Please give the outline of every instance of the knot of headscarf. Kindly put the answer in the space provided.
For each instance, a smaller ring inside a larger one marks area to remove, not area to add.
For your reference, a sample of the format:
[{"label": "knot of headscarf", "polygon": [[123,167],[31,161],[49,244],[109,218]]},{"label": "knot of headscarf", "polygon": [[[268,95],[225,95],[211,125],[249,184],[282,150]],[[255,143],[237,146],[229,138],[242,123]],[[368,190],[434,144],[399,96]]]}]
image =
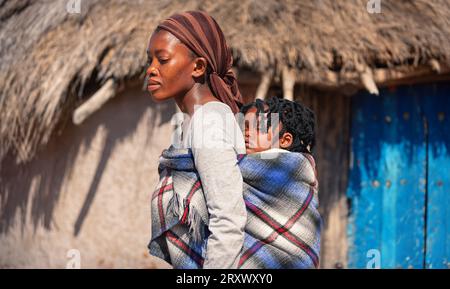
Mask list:
[{"label": "knot of headscarf", "polygon": [[204,12],[200,11],[190,11],[173,15],[158,25],[157,29],[163,29],[171,33],[190,49],[197,55],[205,58],[209,66],[209,82],[212,93],[222,102],[228,105],[235,114],[239,111],[239,107],[242,103],[242,97],[240,93],[235,75],[231,68],[233,63],[232,55],[226,42],[224,34],[217,23],[211,16]]}]

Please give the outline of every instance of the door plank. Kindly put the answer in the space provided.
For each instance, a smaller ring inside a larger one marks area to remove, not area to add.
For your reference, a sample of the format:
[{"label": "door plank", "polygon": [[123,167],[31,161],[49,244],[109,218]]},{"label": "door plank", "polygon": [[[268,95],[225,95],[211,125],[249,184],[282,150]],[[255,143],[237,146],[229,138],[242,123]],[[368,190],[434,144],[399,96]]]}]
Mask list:
[{"label": "door plank", "polygon": [[450,208],[449,210],[450,202],[450,83],[429,85],[423,87],[423,108],[428,121],[428,188],[426,244],[426,268],[450,268]]}]

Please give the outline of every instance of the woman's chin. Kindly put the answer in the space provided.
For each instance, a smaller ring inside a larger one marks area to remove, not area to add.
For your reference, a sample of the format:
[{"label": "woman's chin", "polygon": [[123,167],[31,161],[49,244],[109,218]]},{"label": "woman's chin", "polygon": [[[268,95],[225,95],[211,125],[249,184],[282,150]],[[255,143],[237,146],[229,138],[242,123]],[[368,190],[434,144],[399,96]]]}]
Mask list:
[{"label": "woman's chin", "polygon": [[153,100],[157,102],[161,102],[167,99],[163,97],[163,96],[158,93],[158,91],[150,91],[148,90],[149,93],[152,99]]}]

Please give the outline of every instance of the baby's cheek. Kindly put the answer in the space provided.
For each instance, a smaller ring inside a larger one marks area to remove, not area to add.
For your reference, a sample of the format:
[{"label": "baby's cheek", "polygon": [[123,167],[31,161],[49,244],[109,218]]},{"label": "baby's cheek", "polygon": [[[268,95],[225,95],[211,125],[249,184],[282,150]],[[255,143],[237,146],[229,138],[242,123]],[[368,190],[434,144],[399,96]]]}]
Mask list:
[{"label": "baby's cheek", "polygon": [[272,140],[271,141],[271,136],[266,134],[259,134],[258,137],[258,145],[262,150],[266,150],[271,148]]}]

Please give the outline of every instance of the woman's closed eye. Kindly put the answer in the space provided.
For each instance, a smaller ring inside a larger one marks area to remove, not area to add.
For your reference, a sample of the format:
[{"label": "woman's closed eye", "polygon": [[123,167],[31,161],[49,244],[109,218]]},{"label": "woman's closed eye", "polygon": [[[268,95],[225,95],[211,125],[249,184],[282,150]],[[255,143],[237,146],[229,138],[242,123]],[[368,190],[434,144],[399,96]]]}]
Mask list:
[{"label": "woman's closed eye", "polygon": [[169,58],[158,58],[158,62],[161,64],[164,64],[168,62],[169,60]]},{"label": "woman's closed eye", "polygon": [[[156,57],[157,60],[159,64],[163,64],[167,63],[170,59],[167,57]],[[153,57],[148,57],[147,60],[147,65],[149,66],[151,65],[153,61]]]}]

